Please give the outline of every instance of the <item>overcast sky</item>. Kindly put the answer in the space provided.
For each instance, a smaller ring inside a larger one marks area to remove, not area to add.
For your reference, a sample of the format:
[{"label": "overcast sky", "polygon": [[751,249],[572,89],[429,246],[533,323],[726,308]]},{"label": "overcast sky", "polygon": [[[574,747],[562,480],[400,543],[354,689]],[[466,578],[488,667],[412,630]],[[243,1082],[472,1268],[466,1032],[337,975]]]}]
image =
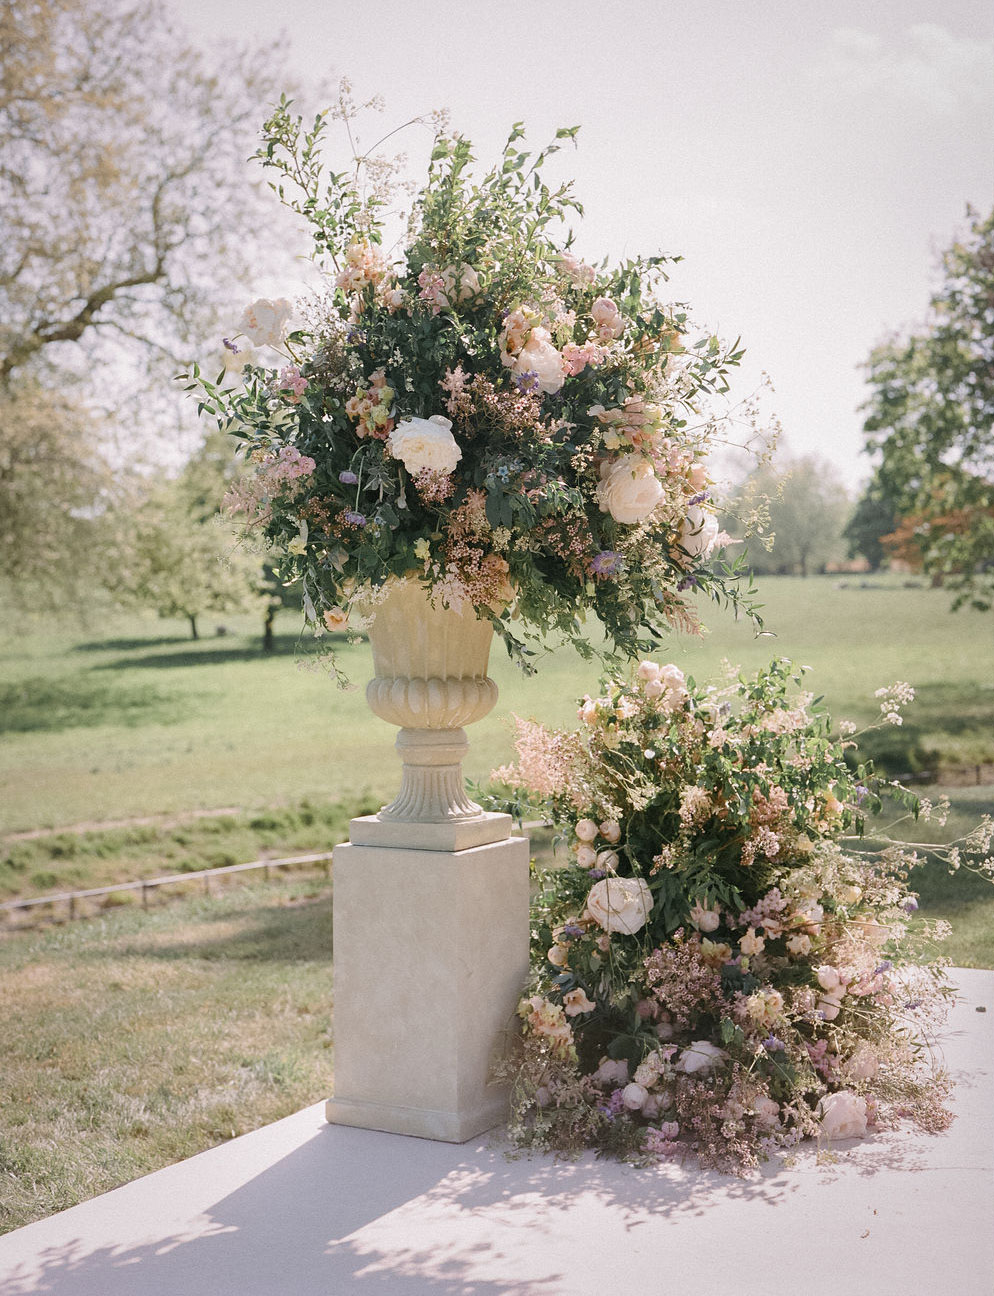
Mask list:
[{"label": "overcast sky", "polygon": [[292,72],[331,85],[347,74],[362,99],[381,93],[387,100],[386,127],[438,106],[451,109],[453,126],[474,141],[476,157],[489,162],[515,120],[525,121],[530,143],[543,144],[558,125],[580,124],[579,149],[563,153],[559,172],[573,176],[586,212],[577,247],[592,259],[661,252],[685,257],[671,277],[673,297],[690,303],[696,321],[742,339],[749,353],[736,389],[744,395],[768,372],[791,451],[828,457],[851,486],[867,475],[857,407],[865,396],[859,366],[882,335],[922,318],[935,277],[935,255],[962,228],[966,203],[988,209],[994,201],[994,10],[989,0],[862,0],[713,0],[707,5],[629,0],[518,3],[394,0],[165,0],[196,36],[266,42],[284,28],[290,40]]}]

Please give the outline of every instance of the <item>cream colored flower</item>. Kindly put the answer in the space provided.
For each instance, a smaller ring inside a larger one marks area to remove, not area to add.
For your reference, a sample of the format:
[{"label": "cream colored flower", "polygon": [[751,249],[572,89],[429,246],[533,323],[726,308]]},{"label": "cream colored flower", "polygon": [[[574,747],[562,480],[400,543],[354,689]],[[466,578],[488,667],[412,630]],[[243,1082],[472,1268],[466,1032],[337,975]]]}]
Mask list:
[{"label": "cream colored flower", "polygon": [[790,954],[796,957],[802,957],[807,955],[810,951],[812,947],[811,937],[803,933],[799,933],[791,936],[787,939],[786,944],[787,949]]},{"label": "cream colored flower", "polygon": [[599,825],[600,835],[607,841],[612,844],[616,844],[620,840],[621,834],[621,828],[618,822],[613,820],[604,822]]},{"label": "cream colored flower", "polygon": [[719,533],[719,524],[716,515],[698,505],[693,505],[688,510],[682,526],[680,541],[681,548],[692,557],[704,560],[710,557],[716,545]]},{"label": "cream colored flower", "polygon": [[709,933],[715,931],[720,923],[720,911],[705,908],[698,900],[691,909],[689,915],[690,921],[697,930]]},{"label": "cream colored flower", "polygon": [[632,453],[606,462],[601,467],[601,479],[596,488],[596,495],[601,511],[610,513],[614,520],[624,525],[635,525],[647,519],[662,499],[664,493],[662,484],[654,473],[652,464],[641,455]]},{"label": "cream colored flower", "polygon": [[349,615],[347,611],[338,606],[336,606],[323,612],[323,618],[327,629],[331,632],[339,632],[345,629],[348,623]]},{"label": "cream colored flower", "polygon": [[387,449],[393,457],[402,461],[407,471],[413,475],[425,470],[446,474],[452,473],[462,456],[462,452],[451,431],[451,421],[444,416],[434,415],[428,419],[412,418],[401,421],[390,434],[387,440]]},{"label": "cream colored flower", "polygon": [[848,1090],[842,1090],[824,1096],[819,1103],[817,1114],[823,1134],[831,1140],[865,1136],[867,1127],[867,1111],[865,1099]]},{"label": "cream colored flower", "polygon": [[620,932],[629,936],[640,930],[647,922],[653,906],[652,896],[645,879],[609,877],[602,879],[595,884],[587,898],[587,910],[595,922],[607,933]]},{"label": "cream colored flower", "polygon": [[648,1092],[642,1085],[632,1081],[624,1089],[622,1093],[622,1101],[627,1110],[640,1111],[648,1097]]},{"label": "cream colored flower", "polygon": [[583,868],[591,868],[596,864],[597,858],[597,853],[593,847],[584,841],[578,846],[576,856],[576,861],[579,866]]},{"label": "cream colored flower", "polygon": [[258,299],[246,308],[239,323],[239,331],[247,336],[255,346],[279,347],[285,340],[293,310],[291,303],[284,298],[274,299]]},{"label": "cream colored flower", "polygon": [[754,928],[750,927],[744,935],[740,938],[739,944],[741,952],[747,956],[753,956],[762,952],[765,947],[765,941],[763,937],[757,935]]},{"label": "cream colored flower", "polygon": [[713,967],[720,967],[731,959],[732,955],[731,945],[724,942],[714,942],[709,939],[705,938],[701,942],[701,954],[704,962]]},{"label": "cream colored flower", "polygon": [[565,363],[560,353],[552,344],[550,333],[544,327],[536,326],[531,330],[528,340],[514,358],[511,368],[516,375],[531,373],[535,375],[540,390],[547,394],[554,394],[562,388],[566,374]]},{"label": "cream colored flower", "polygon": [[563,995],[563,1005],[565,1014],[570,1017],[590,1012],[596,1008],[596,1003],[590,1000],[582,988],[577,988]]},{"label": "cream colored flower", "polygon": [[676,1070],[688,1075],[711,1070],[727,1056],[724,1051],[705,1040],[699,1040],[692,1043],[684,1049],[675,1065]]},{"label": "cream colored flower", "polygon": [[584,818],[577,822],[574,831],[576,836],[580,841],[589,843],[594,841],[598,834],[598,826],[592,819]]}]

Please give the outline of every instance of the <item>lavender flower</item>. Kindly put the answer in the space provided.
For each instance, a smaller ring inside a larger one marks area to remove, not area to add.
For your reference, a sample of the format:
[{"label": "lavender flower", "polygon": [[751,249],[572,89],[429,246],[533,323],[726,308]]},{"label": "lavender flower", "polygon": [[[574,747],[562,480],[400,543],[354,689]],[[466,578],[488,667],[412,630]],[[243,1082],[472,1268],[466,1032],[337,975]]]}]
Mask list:
[{"label": "lavender flower", "polygon": [[540,390],[540,380],[537,371],[527,370],[517,375],[515,379],[515,385],[521,393],[526,394]]},{"label": "lavender flower", "polygon": [[601,551],[591,560],[591,570],[595,576],[610,576],[617,575],[623,565],[621,555],[613,551]]},{"label": "lavender flower", "polygon": [[225,348],[234,354],[238,354],[241,350],[232,340],[225,336],[222,340]]},{"label": "lavender flower", "polygon": [[910,914],[916,912],[919,907],[917,900],[912,897],[908,897],[903,904],[902,907],[904,911]]},{"label": "lavender flower", "polygon": [[359,528],[364,528],[367,524],[367,518],[362,514],[353,510],[348,510],[343,513],[343,519],[346,524]]},{"label": "lavender flower", "polygon": [[708,491],[704,491],[691,498],[688,506],[690,507],[701,504],[710,499],[710,494]]},{"label": "lavender flower", "polygon": [[349,485],[355,485],[358,481],[357,475],[348,469],[339,473],[339,480],[342,484]]},{"label": "lavender flower", "polygon": [[561,931],[563,935],[570,938],[582,937],[584,929],[576,923],[566,923]]},{"label": "lavender flower", "polygon": [[768,1052],[785,1051],[785,1047],[784,1042],[772,1034],[762,1042],[764,1047]]},{"label": "lavender flower", "polygon": [[677,586],[677,590],[681,592],[698,586],[699,582],[694,576],[687,576],[680,580]]}]

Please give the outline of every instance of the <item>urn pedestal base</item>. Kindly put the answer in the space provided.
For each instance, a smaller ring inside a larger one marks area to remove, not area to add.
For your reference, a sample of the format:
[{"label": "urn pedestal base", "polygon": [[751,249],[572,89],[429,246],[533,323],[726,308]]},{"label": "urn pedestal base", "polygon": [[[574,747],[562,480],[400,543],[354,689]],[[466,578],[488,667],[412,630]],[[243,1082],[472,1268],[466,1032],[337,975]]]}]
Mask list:
[{"label": "urn pedestal base", "polygon": [[[508,1118],[508,1092],[487,1083],[492,1064],[505,1049],[528,968],[529,849],[527,839],[515,837],[457,851],[348,843],[335,848],[334,864],[334,996],[335,1084],[326,1111],[329,1122],[462,1143]],[[393,825],[407,829],[448,825]]]}]

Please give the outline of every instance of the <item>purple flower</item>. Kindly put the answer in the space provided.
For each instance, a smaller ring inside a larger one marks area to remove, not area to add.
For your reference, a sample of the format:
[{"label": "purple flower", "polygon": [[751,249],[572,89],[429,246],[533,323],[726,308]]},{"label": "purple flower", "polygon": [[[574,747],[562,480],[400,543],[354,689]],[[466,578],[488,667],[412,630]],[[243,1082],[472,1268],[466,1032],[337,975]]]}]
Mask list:
[{"label": "purple flower", "polygon": [[697,587],[699,583],[695,577],[691,576],[687,576],[680,581],[677,586],[678,592]]},{"label": "purple flower", "polygon": [[239,354],[240,348],[226,336],[222,340],[225,348],[234,354]]},{"label": "purple flower", "polygon": [[520,373],[515,380],[515,384],[521,393],[526,394],[539,390],[541,385],[537,371],[528,370]]},{"label": "purple flower", "polygon": [[595,576],[612,576],[618,574],[622,565],[622,559],[619,553],[612,551],[601,551],[591,560],[591,570]]},{"label": "purple flower", "polygon": [[710,494],[707,490],[692,497],[689,502],[689,506],[693,506],[701,504],[710,499]]},{"label": "purple flower", "polygon": [[878,976],[891,969],[893,965],[890,960],[884,960],[874,969],[873,976]]},{"label": "purple flower", "polygon": [[916,912],[919,907],[917,900],[912,897],[908,897],[903,904],[902,907],[904,911],[910,914]]},{"label": "purple flower", "polygon": [[339,473],[339,480],[342,484],[349,485],[355,485],[358,481],[357,475],[353,472],[349,470],[344,471]]},{"label": "purple flower", "polygon": [[346,510],[342,516],[346,524],[359,528],[367,526],[367,519],[363,514],[350,510]]},{"label": "purple flower", "polygon": [[566,923],[562,930],[562,934],[567,937],[574,938],[582,936],[584,929],[576,923]]},{"label": "purple flower", "polygon": [[763,1041],[763,1046],[768,1052],[785,1051],[785,1046],[782,1040],[772,1034]]},{"label": "purple flower", "polygon": [[595,880],[599,880],[607,876],[606,871],[598,868],[589,869],[589,877]]}]

